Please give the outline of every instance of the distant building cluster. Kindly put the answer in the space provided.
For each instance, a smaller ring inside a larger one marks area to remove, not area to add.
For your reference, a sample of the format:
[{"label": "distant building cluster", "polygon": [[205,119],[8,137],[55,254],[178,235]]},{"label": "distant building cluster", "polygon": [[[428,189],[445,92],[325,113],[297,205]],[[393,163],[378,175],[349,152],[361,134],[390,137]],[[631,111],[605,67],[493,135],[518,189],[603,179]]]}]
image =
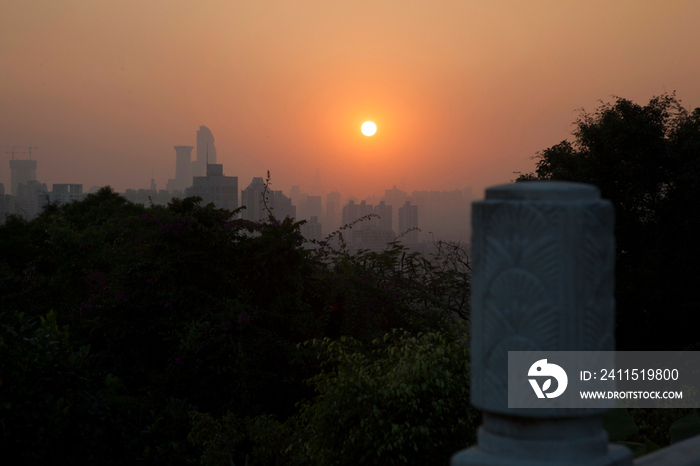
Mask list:
[{"label": "distant building cluster", "polygon": [[292,200],[280,191],[276,191],[266,190],[264,181],[262,177],[254,177],[250,184],[241,194],[241,205],[246,207],[242,213],[242,218],[251,222],[266,221],[271,213],[277,219],[282,220],[288,217],[292,218],[296,218],[296,206],[292,205]]},{"label": "distant building cluster", "polygon": [[335,191],[326,194],[324,206],[321,202],[324,197],[303,193],[300,187],[295,185],[290,189],[290,196],[299,213],[298,220],[305,220],[309,223],[302,228],[302,233],[308,232],[305,237],[311,239],[310,225],[319,222],[322,226],[312,231],[323,231],[326,236],[342,227],[347,227],[341,230],[345,242],[351,250],[366,249],[377,251],[385,249],[389,243],[397,239],[412,250],[424,252],[430,249],[434,240],[467,241],[470,235],[469,222],[473,197],[469,186],[463,190],[443,191],[413,191],[410,195],[394,186],[391,190],[386,190],[383,197],[372,196],[360,201],[353,196],[348,196],[341,203],[341,194]]},{"label": "distant building cluster", "polygon": [[83,184],[53,184],[52,189],[48,190],[47,185],[38,181],[36,176],[37,170],[37,160],[19,160],[11,159],[10,164],[10,193],[6,193],[4,184],[0,183],[0,224],[4,223],[8,215],[18,215],[27,219],[31,219],[38,215],[48,203],[64,203],[84,199]]},{"label": "distant building cluster", "polygon": [[[297,185],[292,186],[287,197],[282,191],[268,190],[262,177],[256,177],[239,193],[238,177],[225,175],[223,165],[217,163],[217,151],[213,134],[206,126],[200,126],[196,133],[196,159],[192,161],[195,146],[175,145],[175,177],[167,181],[165,189],[158,190],[153,178],[148,189],[127,189],[124,195],[129,201],[145,205],[165,205],[175,198],[198,196],[202,198],[201,206],[213,203],[215,207],[232,210],[245,206],[238,217],[254,222],[267,220],[271,214],[280,221],[288,217],[297,221],[306,220],[300,231],[306,239],[319,241],[342,228],[342,237],[349,248],[379,251],[397,239],[411,249],[425,252],[434,240],[467,241],[470,235],[469,222],[473,197],[470,187],[448,191],[413,191],[410,195],[394,186],[382,196],[371,196],[361,201],[352,195],[342,198],[341,193],[334,191],[322,195],[323,189],[318,169],[310,188],[311,194],[305,192]],[[14,160],[10,161],[11,182],[9,195],[0,183],[0,224],[11,214],[19,214],[29,220],[39,214],[48,203],[67,203],[85,198],[82,184],[53,184],[51,190],[37,180],[37,160]],[[90,193],[96,192],[100,187],[90,188]],[[309,242],[307,247],[316,247]]]}]

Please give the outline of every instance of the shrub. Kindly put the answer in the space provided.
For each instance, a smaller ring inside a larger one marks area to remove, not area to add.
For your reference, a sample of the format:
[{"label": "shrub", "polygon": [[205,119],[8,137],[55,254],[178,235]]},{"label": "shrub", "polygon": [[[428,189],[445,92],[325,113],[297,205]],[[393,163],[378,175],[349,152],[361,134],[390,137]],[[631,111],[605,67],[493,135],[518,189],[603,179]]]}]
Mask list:
[{"label": "shrub", "polygon": [[433,332],[413,336],[406,332],[394,331],[366,347],[351,339],[315,341],[311,344],[320,349],[327,370],[311,379],[319,395],[314,400],[303,404],[300,417],[307,427],[309,454],[315,464],[338,465],[377,464],[446,464],[453,453],[475,441],[478,412],[469,405],[469,351],[465,339]]}]

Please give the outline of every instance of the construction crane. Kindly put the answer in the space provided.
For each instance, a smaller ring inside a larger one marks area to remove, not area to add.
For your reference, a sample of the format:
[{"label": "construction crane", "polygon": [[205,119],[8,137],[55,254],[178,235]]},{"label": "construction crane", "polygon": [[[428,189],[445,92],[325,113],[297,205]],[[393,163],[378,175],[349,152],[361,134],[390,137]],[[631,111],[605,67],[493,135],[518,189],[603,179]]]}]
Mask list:
[{"label": "construction crane", "polygon": [[[13,149],[19,148],[24,149],[28,149],[29,151],[29,160],[31,160],[32,149],[38,149],[38,147],[32,147],[30,142],[30,146],[14,146]],[[21,153],[25,153],[27,152],[23,152]],[[14,156],[13,157],[14,159]]]},{"label": "construction crane", "polygon": [[[5,153],[6,153],[12,154],[12,156],[13,161],[15,157],[13,156],[17,153],[24,154],[27,152],[21,151],[17,151],[13,150],[16,148],[14,148],[10,151],[6,151]],[[15,146],[18,147],[20,146]]]}]

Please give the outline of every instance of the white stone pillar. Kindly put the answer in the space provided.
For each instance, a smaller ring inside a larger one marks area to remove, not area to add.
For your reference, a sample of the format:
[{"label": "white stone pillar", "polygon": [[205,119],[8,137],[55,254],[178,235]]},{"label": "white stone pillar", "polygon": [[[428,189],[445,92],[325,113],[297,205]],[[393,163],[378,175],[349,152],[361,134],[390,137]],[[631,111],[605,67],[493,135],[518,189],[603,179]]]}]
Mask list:
[{"label": "white stone pillar", "polygon": [[521,182],[487,188],[485,200],[473,203],[471,331],[471,403],[483,411],[483,424],[478,428],[478,445],[458,452],[451,460],[451,466],[477,466],[515,465],[538,466],[573,465],[620,466],[633,464],[631,452],[626,448],[609,444],[607,434],[602,425],[603,410],[565,409],[509,409],[507,391],[508,351],[614,351],[614,209],[609,201],[600,199],[599,191],[595,186],[568,182]]}]

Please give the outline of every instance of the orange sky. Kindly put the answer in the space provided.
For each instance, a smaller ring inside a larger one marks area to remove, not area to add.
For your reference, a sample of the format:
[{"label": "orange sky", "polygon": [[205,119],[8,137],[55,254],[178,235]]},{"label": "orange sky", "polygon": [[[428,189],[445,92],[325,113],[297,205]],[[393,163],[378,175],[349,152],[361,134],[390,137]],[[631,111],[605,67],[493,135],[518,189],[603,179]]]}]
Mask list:
[{"label": "orange sky", "polygon": [[[644,104],[654,95],[674,90],[686,106],[700,107],[700,2],[638,1],[385,1],[341,0],[296,1],[152,0],[144,1],[11,0],[0,2],[0,178],[9,192],[9,145],[37,145],[38,177],[41,182],[112,186],[118,190],[149,187],[152,170],[159,188],[175,175],[175,145],[194,145],[199,124],[211,128],[225,174],[238,176],[241,189],[270,169],[274,188],[287,192],[293,183],[308,188],[318,167],[325,189],[362,197],[380,192],[405,179],[404,189],[455,189],[471,185],[477,190],[514,179],[513,171],[532,171],[534,153],[569,138],[577,108],[592,110],[615,94]],[[370,139],[360,134],[360,125],[368,119],[378,124],[378,133]]]}]

